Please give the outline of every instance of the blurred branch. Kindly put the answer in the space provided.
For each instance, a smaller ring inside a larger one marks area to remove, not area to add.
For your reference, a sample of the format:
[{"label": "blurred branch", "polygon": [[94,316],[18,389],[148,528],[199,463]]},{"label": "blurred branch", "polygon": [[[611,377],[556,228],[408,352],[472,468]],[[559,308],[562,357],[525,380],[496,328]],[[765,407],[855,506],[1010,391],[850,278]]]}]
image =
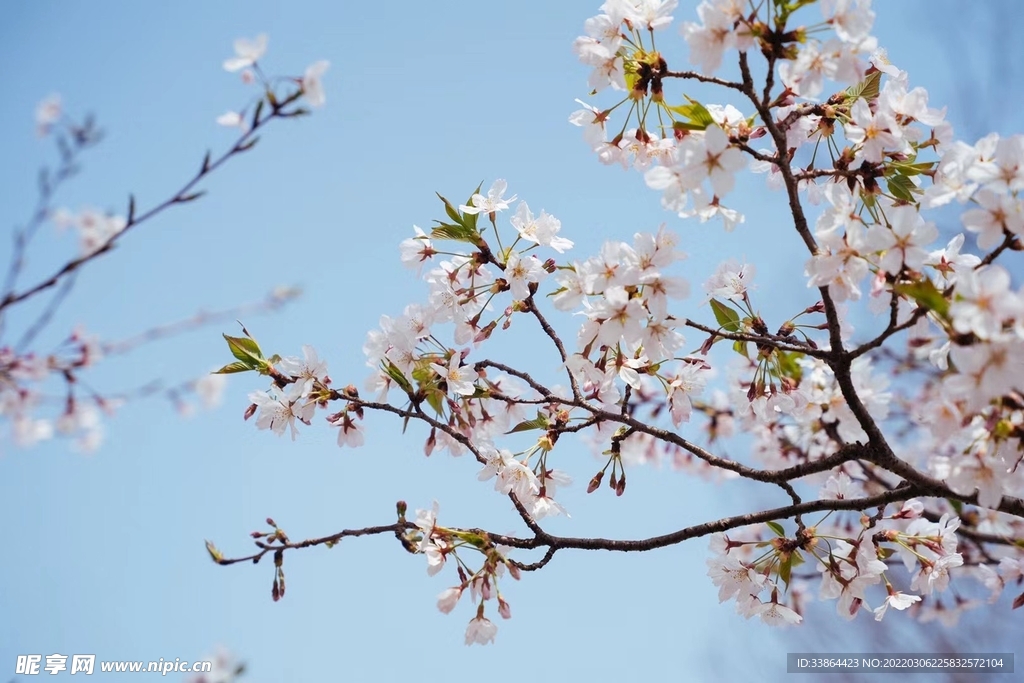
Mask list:
[{"label": "blurred branch", "polygon": [[128,352],[145,343],[171,337],[201,328],[212,324],[235,320],[244,316],[274,312],[300,295],[302,290],[297,287],[278,287],[271,291],[261,300],[214,312],[200,311],[190,318],[154,327],[134,336],[120,341],[103,344],[101,348],[104,355],[115,355]]},{"label": "blurred branch", "polygon": [[[35,210],[29,220],[21,229],[15,228],[13,232],[13,247],[10,261],[0,297],[0,301],[6,300],[14,290],[18,277],[24,266],[25,251],[41,225],[50,216],[52,209],[51,202],[58,188],[79,171],[77,160],[82,152],[99,143],[103,136],[102,131],[96,128],[93,116],[87,115],[83,126],[77,126],[71,123],[64,123],[70,134],[71,143],[60,133],[56,138],[61,160],[56,170],[52,174],[48,167],[42,167],[39,172],[38,183],[38,196]],[[4,319],[0,306],[0,337],[3,333]]]},{"label": "blurred branch", "polygon": [[260,138],[255,133],[276,118],[289,118],[297,115],[297,111],[285,111],[286,107],[301,98],[304,92],[300,89],[281,101],[271,100],[270,112],[260,118],[261,107],[257,107],[251,128],[242,134],[232,147],[215,160],[207,153],[198,172],[167,200],[140,214],[136,213],[134,196],[129,197],[127,221],[124,227],[113,235],[99,248],[70,261],[46,279],[20,292],[9,291],[0,301],[0,316],[8,308],[56,285],[64,278],[115,247],[119,239],[133,228],[153,218],[172,206],[188,203],[201,197],[206,191],[193,191],[197,184],[233,157],[253,148]]}]

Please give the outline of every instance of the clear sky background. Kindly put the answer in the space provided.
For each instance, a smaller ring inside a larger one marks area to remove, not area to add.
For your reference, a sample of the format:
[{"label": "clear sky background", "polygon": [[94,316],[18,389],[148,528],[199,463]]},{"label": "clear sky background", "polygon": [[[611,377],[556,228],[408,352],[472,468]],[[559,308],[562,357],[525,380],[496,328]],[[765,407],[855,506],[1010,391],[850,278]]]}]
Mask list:
[{"label": "clear sky background", "polygon": [[[360,347],[382,313],[396,314],[427,291],[398,261],[397,243],[442,214],[434,190],[462,202],[479,182],[505,177],[518,197],[557,216],[581,259],[607,239],[625,239],[668,222],[691,257],[681,270],[695,290],[725,257],[746,258],[759,265],[757,305],[776,320],[813,302],[802,275],[803,247],[785,224],[784,200],[747,176],[731,199],[748,221],[728,235],[715,223],[684,222],[664,210],[637,173],[600,166],[567,118],[586,94],[586,68],[576,62],[570,46],[600,2],[459,2],[11,3],[0,31],[1,132],[0,200],[5,228],[21,223],[33,210],[36,168],[55,159],[50,141],[34,137],[33,108],[48,93],[60,92],[70,113],[95,112],[108,138],[84,159],[83,173],[58,197],[57,206],[125,210],[129,191],[144,209],[167,198],[198,168],[206,149],[223,150],[235,134],[214,124],[215,117],[248,101],[248,87],[221,68],[235,38],[268,32],[267,71],[297,76],[314,60],[329,59],[326,107],[307,119],[272,124],[255,150],[228,165],[203,185],[209,196],[146,223],[87,271],[38,347],[49,349],[77,322],[112,341],[159,324],[257,299],[278,284],[302,285],[305,295],[278,315],[243,320],[267,350],[293,356],[308,342],[326,358],[335,384],[362,384],[367,372]],[[815,625],[780,633],[736,616],[731,603],[721,606],[705,572],[706,540],[639,556],[564,551],[545,569],[504,588],[514,617],[501,623],[495,646],[466,648],[461,637],[473,611],[464,603],[447,617],[435,609],[435,595],[457,581],[453,571],[427,578],[424,563],[384,536],[287,554],[287,598],[270,601],[271,564],[217,568],[202,547],[208,537],[230,556],[249,552],[248,534],[272,515],[295,540],[393,520],[396,499],[415,509],[440,501],[442,523],[510,531],[519,528],[507,500],[476,481],[477,463],[444,455],[422,457],[422,429],[401,436],[396,421],[370,418],[367,446],[341,451],[321,416],[293,444],[242,421],[247,393],[264,386],[255,376],[230,377],[223,408],[184,420],[159,398],[128,405],[107,424],[107,442],[95,455],[75,454],[63,440],[20,451],[4,443],[0,457],[0,508],[5,528],[0,577],[0,681],[13,674],[16,654],[95,654],[102,660],[198,659],[220,643],[248,662],[252,682],[339,680],[596,680],[776,680],[785,676],[785,651],[850,649],[852,632]],[[960,16],[957,3],[919,0],[877,6],[876,34],[916,85],[923,85],[970,142],[987,130],[1019,131],[1017,82],[1000,43],[1018,5],[993,2],[995,21]],[[562,500],[574,517],[545,522],[553,533],[636,539],[779,501],[736,485],[716,487],[668,469],[631,470],[626,496],[584,495],[586,482],[602,464],[582,448],[566,448],[557,462],[577,479]],[[149,346],[102,364],[89,377],[94,388],[116,394],[155,379],[183,380],[230,361],[220,333],[237,331],[229,324]],[[47,225],[36,245],[24,283],[62,263],[77,245]],[[510,359],[549,372],[557,360],[520,325],[501,347]],[[899,652],[917,627],[893,614],[879,633],[863,614],[861,628]],[[674,25],[659,41],[681,67],[686,53]],[[711,318],[695,296],[681,310]],[[692,18],[694,2],[681,2],[676,22]],[[7,239],[0,241],[0,262],[7,263]],[[830,604],[821,619],[835,622]]]}]

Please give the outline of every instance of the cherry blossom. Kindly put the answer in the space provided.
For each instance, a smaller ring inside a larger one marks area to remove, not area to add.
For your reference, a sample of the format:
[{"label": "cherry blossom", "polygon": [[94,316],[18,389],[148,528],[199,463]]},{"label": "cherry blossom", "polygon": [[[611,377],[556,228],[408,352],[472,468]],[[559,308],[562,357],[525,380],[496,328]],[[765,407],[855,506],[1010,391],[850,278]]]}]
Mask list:
[{"label": "cherry blossom", "polygon": [[493,642],[497,632],[497,628],[491,621],[480,615],[470,621],[465,634],[465,645],[480,644],[484,645]]},{"label": "cherry blossom", "polygon": [[741,301],[746,297],[750,282],[756,272],[755,266],[747,263],[741,264],[733,258],[720,264],[713,275],[705,283],[704,288],[712,298],[722,298],[735,301]]},{"label": "cherry blossom", "polygon": [[37,105],[35,118],[37,129],[37,133],[40,137],[45,136],[60,119],[62,115],[62,101],[59,94],[53,93],[43,100]]},{"label": "cherry blossom", "polygon": [[516,194],[506,200],[503,196],[507,189],[507,181],[500,179],[494,181],[486,197],[479,194],[474,194],[471,200],[472,206],[462,205],[458,208],[464,213],[470,214],[491,213],[508,209],[511,202],[516,200]]},{"label": "cherry blossom", "polygon": [[522,239],[539,245],[549,247],[562,254],[573,246],[573,242],[563,237],[556,236],[562,226],[557,219],[543,211],[535,218],[526,202],[520,202],[514,215],[511,220],[512,225],[517,231]]},{"label": "cherry blossom", "polygon": [[988,189],[982,189],[971,197],[981,208],[968,210],[962,216],[962,221],[967,230],[978,234],[977,241],[979,248],[987,250],[997,246],[1005,234],[1021,235],[1024,231],[1024,211],[1019,200],[1013,196],[994,192]]},{"label": "cherry blossom", "polygon": [[857,44],[868,36],[875,18],[875,14],[870,8],[871,0],[822,0],[821,5],[822,14],[832,26],[841,40]]},{"label": "cherry blossom", "polygon": [[875,618],[876,621],[881,621],[889,607],[902,611],[908,608],[914,604],[921,601],[920,596],[895,591],[890,587],[890,591],[882,605],[874,610]]},{"label": "cherry blossom", "polygon": [[424,263],[433,257],[436,253],[433,248],[433,244],[424,231],[420,227],[413,225],[416,237],[405,239],[400,243],[401,261],[407,267],[420,269]]},{"label": "cherry blossom", "polygon": [[325,105],[326,99],[322,83],[322,78],[329,66],[329,61],[325,60],[321,60],[312,64],[306,69],[301,82],[302,88],[306,99],[309,104],[315,107],[319,107]]},{"label": "cherry blossom", "polygon": [[460,355],[454,352],[450,359],[447,367],[436,363],[431,363],[430,366],[447,384],[449,392],[462,395],[472,395],[476,391],[469,370],[465,367],[461,365]]},{"label": "cherry blossom", "polygon": [[268,38],[266,34],[260,34],[254,39],[237,39],[234,43],[235,57],[225,60],[223,64],[224,69],[230,72],[235,72],[254,65],[265,53],[267,48]]},{"label": "cherry blossom", "polygon": [[244,133],[248,132],[249,128],[248,121],[243,117],[241,113],[232,111],[227,111],[216,119],[216,121],[221,126],[238,128]]},{"label": "cherry blossom", "polygon": [[901,130],[890,112],[880,109],[873,114],[865,100],[859,99],[853,106],[850,114],[852,121],[845,129],[846,137],[850,142],[860,145],[858,155],[869,162],[878,163],[882,161],[882,156],[885,151],[897,148],[901,139]]},{"label": "cherry blossom", "polygon": [[690,63],[698,66],[703,73],[712,74],[721,66],[724,52],[734,46],[736,39],[733,33],[735,17],[716,6],[723,3],[712,4],[706,1],[697,6],[697,12],[702,24],[684,22],[681,28],[682,34],[690,48]]},{"label": "cherry blossom", "polygon": [[[566,513],[558,497],[571,480],[560,444],[579,433],[600,461],[586,489],[624,495],[627,469],[662,464],[712,480],[740,478],[782,487],[798,506],[814,500],[812,515],[790,506],[764,525],[728,518],[729,536],[713,535],[707,572],[722,601],[734,600],[737,613],[778,627],[802,623],[805,599],[829,600],[844,620],[870,610],[877,621],[892,611],[949,622],[977,603],[959,584],[972,582],[994,597],[1023,574],[1018,548],[989,539],[1011,539],[1023,529],[1014,507],[1024,491],[1021,442],[1024,430],[1024,292],[1013,290],[1008,264],[1024,232],[1019,194],[1024,185],[1024,137],[986,136],[972,145],[954,141],[944,110],[928,107],[928,93],[891,62],[870,33],[875,16],[867,0],[821,0],[822,21],[799,3],[784,14],[737,0],[703,1],[681,31],[700,74],[681,70],[650,34],[670,23],[676,0],[607,0],[574,45],[595,92],[612,85],[609,102],[585,103],[569,117],[600,162],[638,171],[665,207],[694,226],[716,217],[727,230],[751,230],[740,213],[723,202],[748,160],[792,210],[793,244],[804,251],[807,297],[786,310],[762,314],[765,293],[751,287],[756,266],[733,258],[718,264],[703,286],[711,304],[685,306],[689,287],[678,236],[667,228],[603,242],[598,252],[568,260],[561,221],[520,201],[507,221],[496,217],[518,200],[500,178],[456,211],[446,199],[441,227],[429,234],[419,228],[398,247],[402,263],[423,273],[423,296],[398,315],[384,315],[364,345],[376,402],[333,387],[315,350],[303,347],[303,359],[272,357],[274,386],[252,396],[258,427],[280,434],[333,401],[343,404],[328,416],[342,446],[363,444],[363,412],[393,413],[423,429],[423,454],[445,451],[480,463],[477,478],[509,498],[530,532],[511,546],[549,549],[537,569],[559,548],[542,520]],[[496,599],[499,616],[510,617],[503,571],[517,578],[521,568],[490,542],[501,533],[436,526],[437,505],[419,512],[403,543],[427,559],[428,573],[458,572],[458,580],[436,597],[439,611],[451,613],[467,588],[478,613],[466,629],[466,644],[494,642],[496,627],[484,615],[485,602]],[[512,326],[534,329],[557,361],[537,371],[506,366],[494,356],[466,359]],[[971,202],[961,220],[983,254],[958,235],[937,250],[933,206]],[[705,103],[668,85],[724,86],[736,104]],[[779,42],[769,65],[782,79],[763,90],[748,62],[760,59],[771,41]],[[47,424],[24,417],[17,431],[25,441],[46,437]],[[751,447],[747,459],[722,442],[740,432]],[[729,57],[743,81],[710,76]],[[549,318],[551,308],[579,316],[575,325]],[[303,78],[306,98],[315,105],[323,92]],[[39,361],[25,361],[13,371],[38,372]],[[4,399],[22,413],[30,400]],[[594,546],[621,549],[605,539],[591,539]]]},{"label": "cherry blossom", "polygon": [[697,187],[705,178],[709,180],[716,196],[723,197],[734,187],[734,174],[747,164],[742,152],[731,146],[724,131],[716,125],[707,127],[702,144],[689,147],[687,157],[680,170],[690,187]]},{"label": "cherry blossom", "polygon": [[447,614],[453,610],[457,604],[462,594],[462,588],[457,587],[447,589],[437,596],[437,607],[442,613]]}]

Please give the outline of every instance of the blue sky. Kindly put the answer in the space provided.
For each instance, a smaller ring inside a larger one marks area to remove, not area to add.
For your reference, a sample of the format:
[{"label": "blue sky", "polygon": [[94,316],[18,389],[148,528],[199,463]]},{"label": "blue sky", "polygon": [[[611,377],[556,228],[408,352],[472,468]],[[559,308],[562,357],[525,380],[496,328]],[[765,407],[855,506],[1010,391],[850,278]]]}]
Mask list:
[{"label": "blue sky", "polygon": [[[220,67],[236,37],[270,34],[265,69],[296,76],[312,61],[328,58],[327,105],[306,120],[275,122],[254,150],[203,183],[209,195],[145,224],[87,271],[38,347],[50,348],[77,322],[110,341],[171,320],[256,299],[278,284],[300,285],[306,294],[280,314],[243,320],[266,349],[291,356],[309,342],[327,359],[335,384],[363,383],[362,343],[382,313],[396,314],[426,292],[398,261],[397,243],[442,215],[434,191],[462,201],[480,181],[508,178],[511,192],[558,217],[579,256],[667,221],[690,256],[682,272],[696,289],[724,257],[748,258],[758,265],[759,306],[767,313],[811,304],[802,273],[802,247],[785,226],[783,197],[765,191],[759,178],[741,180],[733,202],[748,221],[728,235],[715,224],[685,223],[663,211],[638,174],[600,166],[566,118],[586,95],[586,70],[572,56],[571,43],[600,2],[484,2],[452,1],[444,3],[22,3],[10,5],[0,33],[0,129],[6,154],[0,164],[0,199],[6,226],[18,224],[32,211],[36,167],[54,160],[51,146],[33,136],[33,108],[47,94],[59,91],[70,113],[96,112],[108,138],[83,159],[83,173],[59,195],[57,206],[107,208],[123,213],[131,191],[143,209],[163,200],[196,171],[206,149],[221,150],[233,140],[213,119],[248,101],[247,87]],[[240,420],[248,392],[263,386],[252,376],[230,377],[223,408],[185,420],[159,398],[128,405],[107,425],[107,442],[97,454],[81,456],[60,440],[23,451],[4,446],[0,455],[0,512],[5,516],[5,558],[0,567],[0,680],[20,653],[96,653],[99,659],[197,659],[221,643],[249,663],[251,681],[467,679],[484,671],[491,681],[588,677],[598,680],[782,678],[786,651],[830,649],[811,628],[779,634],[720,605],[705,571],[705,540],[639,556],[564,552],[547,568],[506,589],[514,617],[501,625],[495,647],[462,646],[469,606],[443,616],[434,607],[436,594],[456,581],[451,573],[427,578],[424,563],[382,536],[288,555],[288,596],[272,603],[270,566],[218,568],[208,560],[201,541],[210,537],[230,556],[248,551],[247,535],[270,514],[296,539],[392,520],[396,499],[421,508],[438,499],[443,522],[505,531],[518,528],[506,500],[476,481],[473,461],[422,455],[422,431],[402,437],[394,421],[370,418],[367,446],[341,451],[320,418],[292,444]],[[880,6],[875,31],[895,62],[959,123],[1013,132],[1021,117],[1005,112],[1014,95],[984,96],[981,107],[964,108],[962,81],[991,94],[985,25],[952,14],[953,4],[916,1]],[[601,464],[582,448],[566,450],[561,466],[577,478],[563,500],[574,517],[549,522],[553,533],[641,538],[750,508],[749,491],[738,486],[718,488],[667,469],[630,471],[626,496],[584,495],[585,483]],[[93,387],[115,394],[159,377],[173,383],[229,361],[220,333],[234,330],[228,324],[152,345],[99,366],[89,377]],[[26,283],[73,254],[74,241],[45,226],[27,269]],[[526,334],[516,329],[502,348],[513,362],[546,363]],[[676,20],[689,19],[694,3],[682,2]],[[686,310],[708,314],[691,298]],[[673,27],[660,44],[679,39]]]}]

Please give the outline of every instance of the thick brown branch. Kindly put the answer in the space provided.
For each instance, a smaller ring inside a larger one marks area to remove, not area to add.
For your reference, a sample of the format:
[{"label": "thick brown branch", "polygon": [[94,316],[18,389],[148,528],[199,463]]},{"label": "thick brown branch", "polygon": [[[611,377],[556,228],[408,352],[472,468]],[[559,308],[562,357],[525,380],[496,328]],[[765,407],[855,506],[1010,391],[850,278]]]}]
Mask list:
[{"label": "thick brown branch", "polygon": [[781,350],[804,354],[812,357],[824,359],[830,356],[831,352],[827,350],[817,349],[808,345],[799,343],[795,340],[775,335],[754,335],[730,332],[698,323],[687,318],[683,321],[686,326],[729,340],[750,342],[767,346]]},{"label": "thick brown branch", "polygon": [[[534,563],[515,562],[518,568],[529,571],[539,569],[548,564],[557,551],[566,549],[601,550],[616,552],[643,552],[676,545],[690,539],[766,522],[792,518],[816,512],[835,511],[861,511],[904,500],[922,493],[912,486],[905,486],[878,495],[862,498],[834,500],[816,500],[763,511],[732,516],[678,530],[667,534],[634,540],[623,540],[594,537],[562,537],[542,532],[529,539],[492,533],[477,529],[465,529],[472,532],[485,535],[492,543],[520,549],[547,548],[544,558]],[[414,524],[400,521],[392,524],[344,530],[331,535],[299,542],[269,543],[256,541],[260,551],[240,558],[221,558],[216,561],[224,566],[247,562],[256,563],[266,554],[280,550],[293,550],[324,545],[332,545],[347,537],[387,534],[398,534],[416,528]]]},{"label": "thick brown branch", "polygon": [[694,71],[666,71],[662,73],[662,78],[677,78],[687,80],[694,80],[705,83],[710,83],[743,92],[743,84],[705,75]]},{"label": "thick brown branch", "polygon": [[[755,107],[765,126],[774,141],[778,156],[777,166],[783,178],[787,193],[790,211],[794,221],[794,227],[812,255],[817,254],[818,246],[811,232],[799,198],[798,182],[793,173],[787,151],[786,134],[774,120],[769,106],[760,100],[754,90],[753,81],[745,52],[740,52],[739,60],[743,82],[742,90]],[[827,287],[819,287],[829,328],[830,345],[833,350],[843,351],[838,314]]]}]

